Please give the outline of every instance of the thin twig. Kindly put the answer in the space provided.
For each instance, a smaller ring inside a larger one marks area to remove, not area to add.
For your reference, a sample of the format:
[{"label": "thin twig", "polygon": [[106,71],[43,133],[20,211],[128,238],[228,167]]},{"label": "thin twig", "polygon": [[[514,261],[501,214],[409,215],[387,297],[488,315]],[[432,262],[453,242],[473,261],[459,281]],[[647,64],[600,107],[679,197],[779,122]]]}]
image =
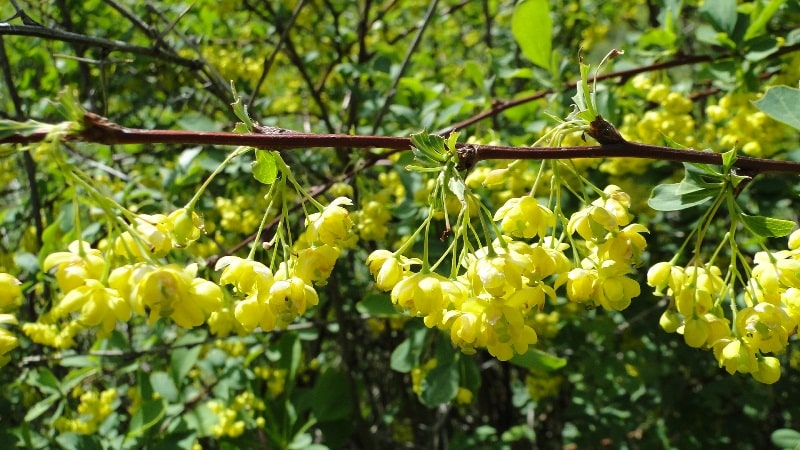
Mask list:
[{"label": "thin twig", "polygon": [[392,84],[387,93],[382,106],[375,118],[373,125],[372,134],[376,133],[380,126],[384,116],[390,104],[396,93],[399,82],[408,66],[413,55],[421,41],[422,37],[430,22],[435,12],[438,0],[432,0],[421,25],[418,29],[411,44],[408,49],[399,69],[395,75]]},{"label": "thin twig", "polygon": [[[590,77],[589,82],[618,78],[624,80],[639,74],[678,67],[688,65],[711,62],[715,62],[735,58],[733,54],[716,55],[705,55],[683,56],[673,60],[656,63],[640,67],[612,72]],[[459,130],[493,116],[513,107],[534,101],[556,92],[555,88],[548,88],[524,97],[512,100],[494,99],[490,108],[462,121],[437,131],[437,134],[446,134]],[[800,42],[779,49],[769,57],[777,57],[800,50]],[[563,85],[560,90],[566,91],[577,87],[577,81],[571,81]]]},{"label": "thin twig", "polygon": [[305,0],[300,0],[296,6],[290,18],[282,32],[279,39],[271,53],[264,58],[263,68],[260,76],[251,94],[248,104],[248,108],[252,109],[255,100],[272,66],[288,37],[288,35],[306,2]]}]

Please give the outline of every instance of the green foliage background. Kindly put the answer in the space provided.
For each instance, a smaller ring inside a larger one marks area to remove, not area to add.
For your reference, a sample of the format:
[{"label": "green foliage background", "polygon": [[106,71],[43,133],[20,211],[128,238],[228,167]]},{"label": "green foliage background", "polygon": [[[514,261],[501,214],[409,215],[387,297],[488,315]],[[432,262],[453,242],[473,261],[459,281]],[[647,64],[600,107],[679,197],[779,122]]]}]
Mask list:
[{"label": "green foliage background", "polygon": [[[663,333],[657,323],[666,303],[645,290],[624,313],[567,309],[543,319],[551,329],[536,347],[568,361],[562,369],[537,358],[535,367],[497,361],[483,351],[472,357],[454,353],[446,338],[388,308],[388,296],[375,290],[364,262],[371,249],[389,247],[416,227],[427,205],[413,194],[425,189],[425,180],[402,170],[410,155],[372,165],[346,180],[343,175],[379,151],[310,149],[283,154],[307,188],[339,180],[352,186],[358,210],[391,180],[393,206],[385,234],[362,240],[340,258],[327,286],[319,290],[321,304],[288,330],[217,339],[202,328],[186,331],[165,322],[132,321],[102,341],[83,335],[74,349],[59,352],[24,340],[0,375],[0,442],[26,448],[318,448],[770,448],[772,431],[800,426],[797,342],[788,347],[781,381],[769,386],[725,373],[707,353],[687,347],[678,335]],[[19,7],[45,27],[153,49],[146,55],[39,37],[0,34],[4,80],[0,88],[0,117],[61,121],[51,102],[64,87],[74,88],[86,108],[128,127],[203,130],[233,130],[231,79],[260,124],[312,132],[405,136],[423,129],[436,131],[511,100],[544,92],[540,99],[520,104],[468,126],[461,135],[474,142],[529,145],[570,108],[578,56],[595,65],[612,47],[626,50],[604,72],[644,67],[649,80],[693,100],[691,110],[678,115],[649,99],[629,75],[603,81],[597,96],[602,114],[633,141],[654,134],[662,145],[692,134],[696,148],[731,149],[709,125],[708,105],[767,91],[767,86],[798,83],[799,53],[778,51],[800,42],[800,8],[796,0],[743,2],[650,0],[527,2],[550,11],[552,55],[538,43],[523,52],[516,39],[541,39],[548,21],[514,23],[515,2],[486,0],[432,2],[363,0],[142,2],[101,0],[41,2],[17,0]],[[1,159],[0,268],[25,281],[26,303],[19,314],[31,322],[53,303],[52,276],[40,272],[40,260],[76,239],[70,195],[52,164],[17,154]],[[106,183],[115,200],[155,214],[183,205],[230,149],[174,145],[109,146],[73,143],[73,157]],[[250,161],[242,160],[228,167],[198,205],[212,233],[200,249],[172,256],[176,262],[201,261],[224,254],[256,230],[265,187],[250,177]],[[575,161],[596,184],[617,183],[633,196],[639,220],[650,228],[648,262],[670,260],[701,212],[656,213],[645,206],[651,187],[679,176],[683,168],[667,162],[647,163]],[[756,178],[741,197],[749,211],[796,221],[798,184],[792,176]],[[114,388],[113,411],[91,435],[56,431],[58,417],[78,418],[79,392]],[[797,131],[771,120],[757,137],[761,156],[798,159]],[[246,429],[239,437],[213,435],[218,418],[207,403],[213,400],[229,406],[246,391],[263,402],[263,410],[254,399],[236,413]],[[104,238],[104,224],[89,207],[81,209],[84,239],[95,243]],[[648,112],[665,112],[658,119],[693,124],[673,137],[668,126],[644,134]],[[707,57],[666,70],[652,65],[697,55]],[[740,100],[731,116],[756,114],[757,109]],[[485,198],[496,207],[507,193],[485,190]],[[472,402],[455,401],[458,386],[473,392]],[[727,227],[723,220],[708,236],[721,239]],[[38,231],[32,212],[38,207],[45,222]],[[3,3],[0,18],[13,17],[15,8]],[[435,356],[438,368],[419,372]],[[27,180],[29,170],[35,171],[35,192]],[[742,146],[753,136],[734,136]]]}]

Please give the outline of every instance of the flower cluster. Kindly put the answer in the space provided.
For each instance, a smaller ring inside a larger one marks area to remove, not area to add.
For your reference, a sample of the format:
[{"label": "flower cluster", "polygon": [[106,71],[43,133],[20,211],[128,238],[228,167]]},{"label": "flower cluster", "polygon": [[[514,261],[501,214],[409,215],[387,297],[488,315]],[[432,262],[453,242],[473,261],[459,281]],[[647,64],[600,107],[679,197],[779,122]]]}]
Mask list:
[{"label": "flower cluster", "polygon": [[88,435],[97,433],[98,428],[113,411],[117,400],[117,393],[115,389],[110,389],[99,392],[95,390],[84,392],[79,389],[73,390],[73,395],[79,396],[80,402],[77,408],[77,417],[70,419],[64,416],[60,416],[54,423],[55,429],[62,433],[67,433],[69,432]]},{"label": "flower cluster", "polygon": [[680,267],[668,262],[657,263],[648,272],[648,284],[655,288],[655,293],[670,296],[670,306],[662,315],[660,323],[664,331],[682,333],[688,346],[711,349],[720,366],[730,373],[747,373],[760,382],[770,384],[780,379],[780,363],[774,355],[784,353],[789,337],[795,333],[800,319],[800,229],[790,236],[788,250],[757,253],[754,258],[755,265],[745,286],[743,298],[745,306],[737,311],[732,321],[728,319],[720,305],[732,291],[717,266],[696,266]]},{"label": "flower cluster", "polygon": [[341,252],[340,248],[351,240],[353,224],[348,212],[342,205],[351,205],[353,201],[340,196],[319,212],[309,215],[305,232],[295,247],[295,252],[288,260],[281,263],[275,272],[260,262],[235,256],[227,256],[219,259],[214,269],[221,270],[220,284],[232,286],[236,298],[233,313],[236,323],[231,323],[229,311],[226,319],[218,310],[211,325],[226,334],[234,327],[240,327],[246,333],[258,328],[267,331],[285,327],[320,301],[314,286],[325,284]]},{"label": "flower cluster", "polygon": [[221,437],[225,436],[234,438],[242,435],[246,428],[246,420],[252,423],[254,422],[257,427],[264,427],[266,420],[261,416],[255,417],[255,412],[265,410],[266,406],[262,400],[258,398],[251,392],[247,391],[240,394],[235,397],[229,406],[225,406],[219,400],[211,400],[205,404],[216,416],[218,422],[211,427],[211,433],[216,437]]},{"label": "flower cluster", "polygon": [[[449,278],[430,270],[425,261],[406,257],[398,252],[375,250],[366,261],[379,289],[391,292],[391,300],[397,307],[413,316],[422,317],[425,325],[449,331],[451,340],[467,354],[483,347],[500,360],[508,360],[516,354],[523,354],[539,340],[534,328],[536,315],[544,307],[547,298],[556,299],[556,289],[566,284],[568,299],[574,302],[616,310],[625,309],[639,292],[638,283],[630,277],[646,244],[641,234],[647,231],[642,225],[632,224],[628,209],[631,199],[616,186],[608,186],[599,199],[572,216],[566,227],[567,232],[584,239],[585,256],[579,268],[574,267],[565,253],[571,246],[550,235],[556,228],[556,214],[532,196],[510,198],[492,216],[501,235],[487,245],[470,252],[464,252],[460,261],[464,272]],[[416,265],[422,265],[421,271],[412,270]]]},{"label": "flower cluster", "polygon": [[643,225],[631,222],[631,216],[628,212],[630,205],[630,197],[614,185],[610,185],[604,191],[604,196],[571,216],[566,229],[571,234],[576,234],[585,239],[589,254],[581,260],[580,266],[569,271],[567,283],[567,294],[570,300],[592,307],[600,306],[607,310],[621,310],[629,307],[631,299],[641,294],[638,282],[630,277],[640,260],[640,256],[646,245],[646,241],[641,234],[648,231]]}]

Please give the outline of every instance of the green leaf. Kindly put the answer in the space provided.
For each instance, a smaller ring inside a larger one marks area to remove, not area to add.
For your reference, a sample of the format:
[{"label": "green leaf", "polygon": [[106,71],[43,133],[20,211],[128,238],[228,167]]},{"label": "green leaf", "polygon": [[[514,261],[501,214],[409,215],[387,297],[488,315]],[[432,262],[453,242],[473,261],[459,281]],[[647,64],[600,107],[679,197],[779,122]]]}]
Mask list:
[{"label": "green leaf", "polygon": [[85,435],[72,432],[59,434],[56,438],[56,442],[63,448],[68,449],[102,450],[104,448],[99,439],[98,435]]},{"label": "green leaf", "polygon": [[548,0],[527,0],[517,4],[514,10],[512,20],[512,33],[525,56],[535,64],[547,70],[552,73],[552,34],[553,22],[550,16]]},{"label": "green leaf", "polygon": [[763,34],[766,32],[766,26],[769,21],[783,4],[785,3],[785,0],[771,0],[762,8],[758,8],[763,2],[755,2],[755,6],[756,8],[751,15],[751,21],[744,35],[744,40],[746,41]]},{"label": "green leaf", "polygon": [[733,32],[737,21],[737,0],[713,0],[709,1],[705,1],[698,11],[707,18],[715,30],[723,32],[730,36]]},{"label": "green leaf", "polygon": [[165,371],[158,371],[152,373],[150,376],[150,382],[153,388],[161,397],[170,402],[177,402],[179,393],[176,384],[170,376]]},{"label": "green leaf", "polygon": [[397,372],[406,373],[410,372],[413,368],[418,366],[424,340],[428,332],[423,326],[413,330],[409,330],[409,337],[396,347],[390,358],[390,367]]},{"label": "green leaf", "polygon": [[31,422],[39,417],[43,414],[48,412],[56,402],[60,400],[61,396],[60,394],[52,394],[30,407],[25,415],[24,420],[26,422]]},{"label": "green leaf", "polygon": [[264,184],[269,185],[271,184],[276,180],[278,172],[274,154],[270,151],[263,151],[255,150],[256,159],[252,164],[252,172],[255,179]]},{"label": "green leaf", "polygon": [[466,203],[465,196],[465,190],[466,188],[463,180],[456,174],[455,176],[448,176],[447,184],[449,189],[456,197],[460,203],[464,204]]},{"label": "green leaf", "polygon": [[796,129],[800,130],[800,97],[800,89],[792,88],[788,86],[778,86],[768,89],[763,97],[757,101],[753,102],[754,106],[769,116]]},{"label": "green leaf", "polygon": [[794,221],[762,216],[752,216],[745,214],[741,214],[740,217],[746,228],[755,234],[762,237],[781,237],[789,235],[797,225]]},{"label": "green leaf", "polygon": [[445,148],[445,141],[441,136],[429,134],[425,131],[411,135],[412,151],[416,160],[426,166],[438,167],[447,161],[447,152]]},{"label": "green leaf", "polygon": [[28,136],[38,132],[48,132],[56,127],[53,125],[39,122],[32,120],[28,120],[24,122],[19,122],[6,119],[0,119],[0,139],[4,139],[13,135]]},{"label": "green leaf", "polygon": [[733,165],[738,158],[736,149],[735,148],[731,150],[723,153],[722,152],[723,168],[723,172],[729,172],[733,167]]},{"label": "green leaf", "polygon": [[567,360],[531,347],[524,355],[515,355],[509,362],[528,369],[536,369],[546,371],[552,371],[565,367]]},{"label": "green leaf", "polygon": [[374,317],[391,316],[401,315],[392,304],[389,294],[383,293],[371,293],[356,304],[357,311],[362,314],[367,314]]},{"label": "green leaf", "polygon": [[770,438],[773,444],[783,449],[796,449],[800,444],[800,432],[792,429],[778,429],[773,432]]},{"label": "green leaf", "polygon": [[654,188],[648,201],[648,205],[653,209],[659,211],[676,211],[685,209],[702,204],[714,198],[718,194],[719,190],[707,189],[702,189],[689,193],[680,193],[681,183],[675,184],[665,184],[659,185]]},{"label": "green leaf", "polygon": [[197,361],[201,349],[200,345],[190,347],[179,348],[172,351],[170,365],[170,374],[177,387],[183,385],[189,372],[194,366]]},{"label": "green leaf", "polygon": [[156,425],[164,416],[166,411],[164,403],[161,399],[144,401],[131,417],[127,438],[132,439],[143,433],[148,429]]},{"label": "green leaf", "polygon": [[459,374],[457,362],[453,360],[448,364],[441,364],[436,366],[427,373],[421,384],[420,400],[426,406],[431,407],[450,402],[457,394],[459,383]]},{"label": "green leaf", "polygon": [[314,400],[312,404],[312,410],[316,418],[320,421],[332,421],[349,417],[352,413],[353,409],[351,386],[347,376],[343,372],[333,369],[326,369],[318,378],[312,392]]},{"label": "green leaf", "polygon": [[254,124],[247,111],[247,106],[243,104],[241,97],[237,93],[234,83],[231,80],[231,89],[234,97],[234,101],[231,105],[236,116],[246,128],[243,130],[237,125],[235,132],[241,132],[252,133],[254,126]]}]

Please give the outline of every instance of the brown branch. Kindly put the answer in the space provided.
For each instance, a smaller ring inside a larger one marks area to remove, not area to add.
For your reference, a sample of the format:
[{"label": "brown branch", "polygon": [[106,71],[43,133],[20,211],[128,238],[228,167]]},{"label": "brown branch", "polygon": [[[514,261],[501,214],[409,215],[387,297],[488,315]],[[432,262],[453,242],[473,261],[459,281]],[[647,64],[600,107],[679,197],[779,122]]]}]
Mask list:
[{"label": "brown branch", "polygon": [[[273,150],[286,150],[306,148],[377,148],[397,150],[409,150],[412,146],[410,138],[384,136],[299,133],[269,134],[240,134],[228,132],[201,132],[178,130],[154,130],[134,129],[123,127],[93,113],[86,113],[82,130],[74,135],[68,136],[64,139],[106,144],[169,144],[243,146]],[[607,145],[563,147],[516,147],[470,144],[457,144],[461,157],[470,159],[464,166],[470,166],[477,161],[495,159],[568,159],[622,157],[722,165],[721,154],[705,151],[689,150],[624,141],[618,142],[608,141]],[[765,159],[740,156],[734,166],[751,174],[766,173],[781,173],[800,174],[800,162]],[[41,142],[47,137],[45,132],[26,135],[14,134],[0,140],[0,144]]]},{"label": "brown branch", "polygon": [[158,47],[147,47],[129,44],[121,41],[98,38],[41,26],[19,25],[14,25],[7,23],[0,23],[0,35],[32,36],[47,39],[86,45],[100,48],[110,51],[119,51],[156,58],[194,70],[202,69],[202,64],[198,61],[184,58],[162,50]]}]

